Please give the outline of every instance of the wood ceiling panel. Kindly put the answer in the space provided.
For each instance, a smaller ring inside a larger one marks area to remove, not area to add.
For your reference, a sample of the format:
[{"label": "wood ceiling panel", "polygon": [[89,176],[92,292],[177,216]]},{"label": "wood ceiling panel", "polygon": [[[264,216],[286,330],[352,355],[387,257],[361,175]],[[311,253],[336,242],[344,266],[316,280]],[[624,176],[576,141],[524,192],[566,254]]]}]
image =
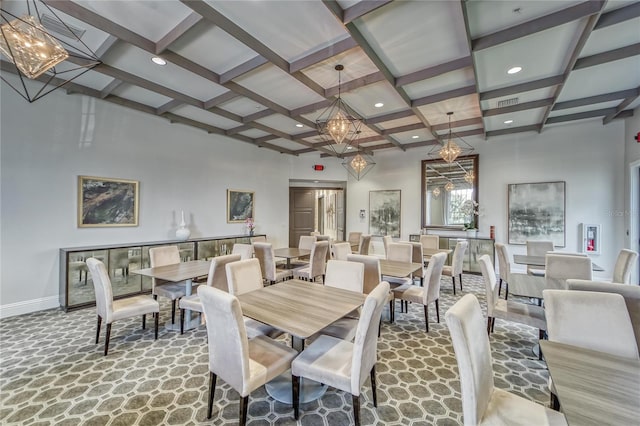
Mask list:
[{"label": "wood ceiling panel", "polygon": [[558,100],[563,101],[580,98],[632,88],[636,88],[640,86],[640,56],[633,57],[592,67],[576,70],[571,73]]},{"label": "wood ceiling panel", "polygon": [[[381,82],[359,88],[354,91],[344,94],[342,97],[348,104],[351,107],[362,115],[369,116],[384,114],[407,109],[407,104],[387,82]],[[385,105],[381,108],[378,108],[373,105],[381,101]]]},{"label": "wood ceiling panel", "polygon": [[640,42],[640,18],[635,18],[622,23],[597,30],[595,35],[590,37],[581,53],[580,57],[584,57],[608,51]]},{"label": "wood ceiling panel", "polygon": [[171,113],[204,123],[226,130],[233,128],[239,125],[239,123],[234,121],[189,105],[186,105],[173,109]]},{"label": "wood ceiling panel", "polygon": [[378,70],[366,54],[360,48],[354,48],[316,64],[303,70],[303,73],[326,89],[336,86],[338,86],[338,73],[335,69],[336,65],[340,64],[344,66],[344,70],[340,73],[340,77],[343,84],[370,74],[377,72]]},{"label": "wood ceiling panel", "polygon": [[139,87],[127,84],[124,84],[112,91],[112,94],[117,96],[157,108],[172,100],[170,98],[148,90],[143,89]]},{"label": "wood ceiling panel", "polygon": [[[515,128],[539,123],[543,116],[544,112],[544,108],[537,108],[537,109],[526,111],[522,111],[511,113],[507,115],[498,115],[484,118],[485,126],[487,131]],[[509,119],[514,121],[508,125],[503,122]]]},{"label": "wood ceiling panel", "polygon": [[475,82],[475,76],[472,68],[469,67],[440,75],[436,77],[414,83],[409,85],[403,86],[406,91],[412,99],[416,99],[459,88],[473,85]]},{"label": "wood ceiling panel", "polygon": [[415,116],[411,116],[407,117],[394,120],[383,122],[376,125],[382,129],[390,129],[398,127],[403,126],[420,123],[420,120]]},{"label": "wood ceiling panel", "polygon": [[444,101],[419,107],[419,109],[422,113],[432,125],[446,123],[450,120],[446,112],[455,112],[451,121],[456,121],[470,119],[482,116],[478,106],[477,94],[473,94]]}]

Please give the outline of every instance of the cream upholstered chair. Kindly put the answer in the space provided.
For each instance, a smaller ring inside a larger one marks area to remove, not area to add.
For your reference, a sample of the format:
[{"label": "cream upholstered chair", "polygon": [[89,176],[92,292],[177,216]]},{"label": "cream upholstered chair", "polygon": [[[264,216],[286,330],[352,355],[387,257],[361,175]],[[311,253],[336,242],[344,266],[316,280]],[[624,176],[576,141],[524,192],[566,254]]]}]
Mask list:
[{"label": "cream upholstered chair", "polygon": [[541,305],[542,297],[542,292],[545,287],[545,280],[544,276],[535,275],[531,275],[524,273],[513,272],[511,269],[510,256],[506,245],[499,243],[495,243],[500,273],[500,280],[498,288],[498,296],[500,295],[501,283],[505,283],[505,299],[508,299],[508,295],[510,294],[538,299],[538,304]]},{"label": "cream upholstered chair", "polygon": [[371,235],[361,235],[359,243],[359,248],[358,253],[364,255],[368,255],[369,253],[369,248],[371,241]]},{"label": "cream upholstered chair", "polygon": [[423,248],[434,249],[438,249],[439,247],[439,236],[437,235],[420,235],[420,243],[422,244]]},{"label": "cream upholstered chair", "polygon": [[111,331],[111,326],[114,321],[140,315],[142,318],[142,328],[145,329],[146,314],[151,314],[155,313],[155,333],[154,337],[157,341],[158,334],[159,306],[157,301],[147,296],[137,296],[120,299],[114,301],[110,278],[104,263],[97,259],[93,258],[86,259],[86,264],[91,274],[95,292],[97,317],[96,345],[99,341],[100,332],[102,321],[106,323],[106,332],[104,352],[105,357],[108,353],[108,349]]},{"label": "cream upholstered chair", "polygon": [[[228,290],[230,294],[237,296],[251,291],[258,290],[263,288],[263,281],[260,269],[260,264],[258,259],[254,258],[252,259],[242,260],[225,264],[225,268],[228,282]],[[283,332],[265,324],[245,316],[244,323],[250,338],[261,335],[265,335],[272,338],[280,336]]]},{"label": "cream upholstered chair", "polygon": [[316,235],[316,241],[325,241],[329,242],[329,249],[327,250],[326,259],[327,261],[331,259],[331,237],[328,235]]},{"label": "cream upholstered chair", "polygon": [[592,280],[592,263],[590,258],[586,256],[581,256],[561,254],[552,254],[550,253],[545,256],[545,289],[556,289],[567,290],[566,279],[579,279]]},{"label": "cream upholstered chair", "polygon": [[349,232],[347,240],[353,248],[354,245],[355,246],[359,248],[362,232]]},{"label": "cream upholstered chair", "polygon": [[[169,282],[156,278],[152,278],[152,294],[155,300],[159,296],[166,297],[172,301],[171,323],[175,325],[175,320],[176,300],[186,295],[186,285],[185,281],[177,283]],[[163,247],[154,247],[149,249],[150,266],[152,267],[171,265],[180,263],[180,256],[178,246],[165,246]],[[195,293],[195,284],[193,290]]]},{"label": "cream upholstered chair", "polygon": [[[554,251],[554,246],[552,241],[544,240],[537,241],[531,240],[526,240],[526,251],[527,255],[532,256],[544,256],[550,251]],[[535,268],[536,267],[527,266],[527,273],[531,275],[541,276],[545,276],[545,271]]]},{"label": "cream upholstered chair", "polygon": [[[214,257],[211,262],[206,284],[207,286],[216,288],[222,291],[228,292],[228,282],[226,272],[226,265],[229,263],[239,261],[241,260],[241,254],[231,254],[222,256]],[[191,295],[182,297],[179,301],[180,315],[180,333],[184,334],[184,324],[185,310],[189,310],[202,313],[203,311],[202,303],[197,292]]]},{"label": "cream upholstered chair", "polygon": [[275,259],[274,250],[271,243],[261,242],[257,242],[252,244],[254,251],[255,258],[258,259],[264,280],[271,284],[289,279],[293,277],[293,273],[292,270],[284,269],[277,269]]},{"label": "cream upholstered chair", "polygon": [[626,249],[622,249],[619,254],[616,261],[614,268],[614,272],[612,282],[626,284],[630,284],[632,268],[637,266],[638,253],[632,250]]},{"label": "cream upholstered chair", "polygon": [[[620,294],[570,290],[547,290],[543,291],[548,328],[548,340],[554,341],[623,357],[635,359],[639,358],[638,348],[630,316],[625,303],[625,299]],[[549,379],[549,386],[552,394],[551,401],[552,407],[557,408],[558,404],[553,383]]]},{"label": "cream upholstered chair", "polygon": [[356,426],[360,425],[360,406],[359,397],[361,388],[369,375],[371,380],[374,407],[378,407],[375,383],[375,366],[377,359],[377,342],[381,314],[384,304],[387,300],[390,288],[388,283],[382,282],[366,297],[358,323],[354,342],[348,341],[325,335],[320,336],[303,351],[298,356],[291,364],[293,387],[293,394],[294,416],[297,421],[299,414],[299,377],[303,377],[320,382],[346,392],[351,393],[352,397],[354,420]]},{"label": "cream upholstered chair", "polygon": [[[447,257],[446,253],[439,253],[432,256],[428,266],[426,269],[425,278],[426,285],[422,287],[414,286],[416,285],[406,284],[397,288],[393,289],[394,298],[399,299],[406,304],[408,311],[408,302],[418,303],[424,305],[425,327],[427,332],[429,332],[428,312],[428,304],[435,303],[437,322],[440,323],[439,304],[440,282],[441,278],[442,268]],[[422,249],[421,243],[416,243],[421,249]]]},{"label": "cream upholstered chair", "polygon": [[254,255],[254,250],[252,244],[248,244],[236,243],[233,246],[232,253],[230,254],[237,254],[241,255],[241,259],[243,260],[252,258]]},{"label": "cream upholstered chair", "polygon": [[333,243],[331,247],[332,249],[332,258],[336,260],[347,260],[347,256],[351,253],[351,245],[347,242],[343,242],[341,243]]},{"label": "cream upholstered chair", "polygon": [[508,295],[509,291],[508,284],[510,280],[511,267],[510,262],[510,258],[507,246],[501,243],[495,243],[495,247],[498,260],[499,273],[498,296],[500,296],[503,282],[505,286],[505,299],[508,299]]},{"label": "cream upholstered chair", "polygon": [[387,235],[388,236],[383,236],[382,238],[385,254],[385,258],[386,258],[388,251],[388,245],[389,243],[393,243],[393,239],[392,237]]},{"label": "cream upholstered chair", "polygon": [[235,296],[209,286],[201,286],[198,290],[206,316],[216,320],[207,322],[209,362],[209,375],[210,381],[208,399],[207,419],[212,419],[213,403],[218,376],[240,394],[239,425],[245,425],[248,411],[248,396],[255,390],[290,368],[291,362],[296,356],[297,352],[283,344],[264,336],[258,336],[249,340],[239,301]]},{"label": "cream upholstered chair", "polygon": [[640,286],[633,286],[624,284],[595,281],[568,279],[567,286],[569,290],[591,291],[596,292],[616,293],[622,295],[625,301],[632,324],[639,352],[640,350]]},{"label": "cream upholstered chair", "polygon": [[267,242],[266,236],[265,235],[262,235],[258,236],[250,237],[250,241],[252,245],[254,243],[257,242]]},{"label": "cream upholstered chair", "polygon": [[[387,260],[409,263],[412,262],[413,254],[413,247],[411,243],[405,242],[401,242],[397,243],[389,243],[388,246]],[[399,277],[383,276],[382,280],[389,282],[392,288],[406,284],[412,284],[414,280],[410,277],[401,278]]]},{"label": "cream upholstered chair", "polygon": [[299,249],[304,249],[311,250],[313,246],[313,244],[317,241],[317,237],[315,236],[300,236],[298,246]]},{"label": "cream upholstered chair", "polygon": [[462,398],[463,420],[465,426],[494,425],[537,425],[558,426],[567,424],[563,415],[526,399],[495,387],[492,366],[492,359],[488,336],[483,329],[483,314],[477,298],[471,294],[466,294],[446,312],[445,317],[450,333],[458,365]]},{"label": "cream upholstered chair", "polygon": [[427,273],[426,269],[424,262],[424,256],[423,247],[421,243],[417,242],[409,242],[412,246],[412,262],[417,263],[422,265],[421,271],[412,274],[412,279],[418,278],[421,286],[423,286],[425,277]]},{"label": "cream upholstered chair", "polygon": [[[324,284],[326,286],[362,293],[363,292],[364,272],[364,264],[357,262],[353,262],[337,260],[329,260],[327,263]],[[311,337],[308,341],[312,341],[322,334],[331,336],[350,341],[352,341],[355,336],[359,315],[359,309],[338,320],[321,330],[318,334]]]},{"label": "cream upholstered chair", "polygon": [[460,289],[462,292],[462,282],[464,257],[466,250],[468,246],[468,241],[458,241],[454,250],[451,265],[444,265],[442,275],[453,277],[452,278],[453,290],[454,296],[456,293],[456,277],[460,278],[459,279]]},{"label": "cream upholstered chair", "polygon": [[329,246],[329,242],[325,241],[319,241],[321,242],[316,242],[311,250],[310,259],[308,266],[304,266],[293,270],[294,277],[298,279],[303,279],[311,281],[315,281],[316,277],[322,276],[324,279],[326,263],[326,257]]},{"label": "cream upholstered chair", "polygon": [[[374,256],[354,254],[349,254],[346,260],[353,262],[359,262],[364,264],[364,273],[363,294],[369,294],[382,280],[380,263],[379,258]],[[388,297],[389,305],[389,319],[391,323],[394,319],[394,304],[393,293],[390,292]]]},{"label": "cream upholstered chair", "polygon": [[490,334],[493,330],[496,318],[519,323],[534,327],[539,329],[540,338],[543,338],[544,332],[547,328],[545,318],[545,312],[542,307],[529,304],[521,303],[510,300],[506,300],[498,298],[498,289],[494,267],[488,255],[484,255],[479,258],[479,261],[485,285],[487,305],[487,333]]}]

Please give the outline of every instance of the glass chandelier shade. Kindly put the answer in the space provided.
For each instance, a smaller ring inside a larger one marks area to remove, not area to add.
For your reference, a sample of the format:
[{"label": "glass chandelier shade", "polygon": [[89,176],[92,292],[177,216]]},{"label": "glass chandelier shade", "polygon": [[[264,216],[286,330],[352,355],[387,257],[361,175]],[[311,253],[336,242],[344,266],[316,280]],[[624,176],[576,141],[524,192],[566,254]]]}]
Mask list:
[{"label": "glass chandelier shade", "polygon": [[33,16],[23,16],[21,19],[16,19],[1,26],[2,38],[0,38],[0,52],[4,55],[28,78],[34,79],[59,63],[67,59],[69,55],[62,45],[49,35],[42,26]]},{"label": "glass chandelier shade", "polygon": [[[364,177],[376,164],[371,156],[358,147],[360,146],[355,138],[353,147],[357,149],[352,158],[346,158],[342,164],[349,173],[352,176],[358,181]],[[356,139],[359,135],[359,131],[356,135]]]},{"label": "glass chandelier shade", "polygon": [[443,160],[448,163],[452,163],[460,155],[461,151],[460,147],[450,138],[445,145],[440,149],[439,154]]},{"label": "glass chandelier shade", "polygon": [[448,192],[451,192],[454,188],[455,190],[455,185],[450,181],[444,185],[444,189]]},{"label": "glass chandelier shade", "polygon": [[471,184],[473,183],[475,179],[475,175],[473,171],[470,171],[465,174],[464,179],[466,182]]},{"label": "glass chandelier shade", "polygon": [[438,187],[437,187],[432,190],[432,195],[436,198],[438,198],[441,192],[440,188]]}]

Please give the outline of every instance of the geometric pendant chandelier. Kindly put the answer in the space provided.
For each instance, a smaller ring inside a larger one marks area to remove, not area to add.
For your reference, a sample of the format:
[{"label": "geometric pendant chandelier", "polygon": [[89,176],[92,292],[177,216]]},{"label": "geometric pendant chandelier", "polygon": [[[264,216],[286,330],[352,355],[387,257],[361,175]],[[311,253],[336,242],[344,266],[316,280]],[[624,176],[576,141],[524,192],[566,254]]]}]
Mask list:
[{"label": "geometric pendant chandelier", "polygon": [[461,155],[467,155],[473,152],[474,148],[462,139],[458,138],[459,143],[455,143],[451,126],[451,120],[454,113],[448,111],[449,123],[448,135],[446,141],[443,145],[434,145],[431,150],[426,154],[429,156],[439,158],[450,164],[454,162]]},{"label": "geometric pendant chandelier", "polygon": [[27,101],[33,102],[101,64],[97,56],[80,38],[84,32],[71,27],[62,21],[52,9],[40,0],[27,0],[23,2],[3,2],[0,11],[1,15],[0,28],[0,52],[2,56],[2,71],[16,74],[21,82],[13,83],[3,75],[1,79]]},{"label": "geometric pendant chandelier", "polygon": [[[376,164],[371,156],[361,149],[358,142],[359,131],[352,143],[353,148],[350,152],[350,156],[345,159],[342,164],[352,177],[353,176],[358,181],[364,177]],[[356,155],[352,155],[353,151]]]}]

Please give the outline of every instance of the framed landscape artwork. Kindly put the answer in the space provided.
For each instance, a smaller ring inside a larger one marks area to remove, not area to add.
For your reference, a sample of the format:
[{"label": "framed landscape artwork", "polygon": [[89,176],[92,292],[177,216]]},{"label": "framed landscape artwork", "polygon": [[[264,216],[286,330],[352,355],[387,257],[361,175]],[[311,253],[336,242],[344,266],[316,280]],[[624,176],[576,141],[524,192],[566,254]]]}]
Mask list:
[{"label": "framed landscape artwork", "polygon": [[254,218],[254,191],[249,191],[227,189],[227,223],[235,223],[244,222],[248,218]]},{"label": "framed landscape artwork", "polygon": [[565,247],[565,181],[550,182],[515,184],[508,184],[508,244],[526,244],[526,240],[551,240],[555,246]]},{"label": "framed landscape artwork", "polygon": [[369,220],[369,233],[373,236],[384,236],[388,235],[393,237],[400,238],[401,198],[401,190],[379,190],[377,191],[370,191]]},{"label": "framed landscape artwork", "polygon": [[109,227],[138,226],[139,196],[139,182],[131,180],[84,176],[78,176],[78,227]]}]

